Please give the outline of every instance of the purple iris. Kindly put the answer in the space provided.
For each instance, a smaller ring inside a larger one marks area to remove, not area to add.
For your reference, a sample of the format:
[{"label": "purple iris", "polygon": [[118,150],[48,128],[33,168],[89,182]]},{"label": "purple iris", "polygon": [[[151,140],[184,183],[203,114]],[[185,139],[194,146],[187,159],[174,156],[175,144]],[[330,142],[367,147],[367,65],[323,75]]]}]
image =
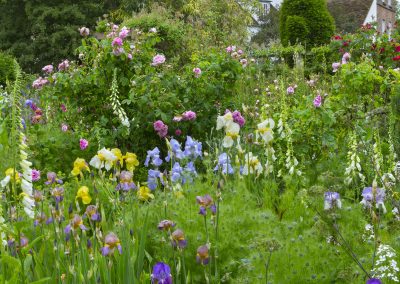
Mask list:
[{"label": "purple iris", "polygon": [[204,196],[197,196],[196,199],[197,202],[200,206],[199,214],[205,216],[207,212],[207,208],[209,208],[210,209],[212,214],[215,215],[217,211],[217,208],[211,196],[207,194]]},{"label": "purple iris", "polygon": [[157,167],[159,167],[162,163],[163,162],[161,158],[160,157],[160,150],[156,147],[152,150],[147,151],[147,156],[144,164],[147,168],[149,166],[149,162],[153,165]]},{"label": "purple iris", "polygon": [[324,195],[325,198],[323,199],[325,200],[324,207],[325,210],[329,210],[335,207],[340,208],[341,208],[341,205],[340,194],[336,192],[326,192]]},{"label": "purple iris", "polygon": [[89,217],[92,221],[97,221],[97,222],[101,221],[101,217],[99,213],[98,212],[97,207],[94,205],[90,205],[86,208],[85,215],[85,216]]},{"label": "purple iris", "polygon": [[197,250],[196,260],[199,264],[206,265],[209,263],[209,250],[207,245],[201,245]]},{"label": "purple iris", "polygon": [[185,156],[190,158],[193,160],[199,157],[202,157],[202,143],[192,139],[190,136],[187,136],[187,139],[185,144],[185,148],[184,152]]},{"label": "purple iris", "polygon": [[184,236],[184,232],[180,229],[176,229],[171,235],[171,241],[172,245],[174,248],[179,247],[177,248],[182,249],[186,247],[187,245],[187,241]]},{"label": "purple iris", "polygon": [[57,174],[53,172],[48,172],[47,175],[47,179],[48,179],[45,183],[46,185],[55,184],[53,183],[63,184],[63,181],[62,180],[57,178]]},{"label": "purple iris", "polygon": [[219,155],[218,159],[218,163],[214,169],[215,172],[219,170],[220,169],[222,169],[222,173],[226,175],[227,174],[233,174],[234,172],[234,170],[231,164],[231,161],[227,153],[223,153]]},{"label": "purple iris", "polygon": [[151,283],[154,284],[172,284],[172,278],[171,271],[170,267],[166,264],[162,262],[159,262],[154,265],[153,270],[151,276]]},{"label": "purple iris", "polygon": [[179,182],[183,184],[184,182],[183,175],[183,170],[179,163],[177,162],[176,161],[172,169],[171,176],[171,180],[174,184],[175,183]]},{"label": "purple iris", "polygon": [[164,159],[168,162],[170,161],[171,157],[180,160],[186,157],[181,149],[181,144],[176,140],[172,138],[170,141],[171,151],[171,153],[169,150],[168,156]]},{"label": "purple iris", "polygon": [[64,188],[62,187],[58,187],[54,188],[51,192],[51,193],[54,198],[56,202],[56,204],[61,203],[59,202],[63,201],[64,195]]},{"label": "purple iris", "polygon": [[158,179],[161,178],[161,174],[160,171],[156,170],[151,170],[151,168],[148,172],[147,186],[152,190],[155,190],[157,188],[158,184]]},{"label": "purple iris", "polygon": [[380,188],[376,188],[376,191],[374,192],[372,187],[368,187],[364,189],[362,193],[363,199],[361,202],[366,208],[371,208],[374,201],[374,196],[376,205],[377,208],[381,207],[384,212],[385,213],[386,213],[386,209],[384,203],[385,196],[385,192],[384,190]]},{"label": "purple iris", "polygon": [[382,284],[382,282],[380,280],[375,278],[370,278],[372,279],[368,279],[366,283],[367,284]]}]

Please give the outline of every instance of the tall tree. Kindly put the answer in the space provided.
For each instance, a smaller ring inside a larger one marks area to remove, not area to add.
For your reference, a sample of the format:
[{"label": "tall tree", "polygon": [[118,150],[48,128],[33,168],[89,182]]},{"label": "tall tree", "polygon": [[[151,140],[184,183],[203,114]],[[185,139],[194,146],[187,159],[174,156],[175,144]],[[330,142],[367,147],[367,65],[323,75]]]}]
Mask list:
[{"label": "tall tree", "polygon": [[281,40],[283,45],[295,44],[296,42],[300,42],[309,46],[315,46],[324,44],[329,41],[335,30],[334,21],[327,8],[326,0],[284,0],[281,8],[280,25],[280,30]]}]

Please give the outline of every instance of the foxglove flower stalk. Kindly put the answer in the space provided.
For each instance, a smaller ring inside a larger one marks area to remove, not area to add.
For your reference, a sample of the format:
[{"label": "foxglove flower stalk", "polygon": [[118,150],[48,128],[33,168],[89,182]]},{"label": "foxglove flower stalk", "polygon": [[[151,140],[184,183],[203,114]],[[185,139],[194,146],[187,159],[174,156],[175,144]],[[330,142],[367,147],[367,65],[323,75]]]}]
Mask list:
[{"label": "foxglove flower stalk", "polygon": [[130,123],[125,111],[122,107],[120,101],[118,94],[119,94],[118,88],[117,73],[117,69],[114,69],[113,80],[112,79],[111,92],[110,98],[112,109],[113,107],[114,114],[118,116],[118,117],[121,122],[121,124],[129,129],[130,125]]},{"label": "foxglove flower stalk", "polygon": [[330,210],[334,208],[338,208],[340,209],[342,205],[341,202],[339,193],[335,192],[326,192],[324,195],[324,210]]},{"label": "foxglove flower stalk", "polygon": [[363,184],[365,181],[365,177],[361,172],[362,170],[360,162],[361,161],[357,153],[358,147],[357,139],[355,133],[351,133],[349,143],[348,162],[348,166],[345,171],[345,177],[346,175],[345,182],[348,184],[350,184],[358,178],[360,179]]},{"label": "foxglove flower stalk", "polygon": [[166,264],[162,262],[158,262],[158,263],[154,265],[153,270],[151,276],[151,283],[154,284],[172,284],[173,282],[171,271],[170,267]]}]

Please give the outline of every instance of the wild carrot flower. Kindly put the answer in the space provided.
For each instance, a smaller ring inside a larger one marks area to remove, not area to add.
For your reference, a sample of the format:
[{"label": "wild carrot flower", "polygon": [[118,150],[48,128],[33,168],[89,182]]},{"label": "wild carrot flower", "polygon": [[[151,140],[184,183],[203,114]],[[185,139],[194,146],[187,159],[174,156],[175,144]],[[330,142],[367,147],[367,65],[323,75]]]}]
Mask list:
[{"label": "wild carrot flower", "polygon": [[101,251],[103,256],[107,256],[112,255],[114,254],[114,250],[117,249],[121,255],[122,253],[122,248],[121,243],[119,239],[116,234],[115,234],[111,232],[105,236],[104,243],[104,247],[102,247]]},{"label": "wild carrot flower", "polygon": [[199,264],[206,265],[209,263],[209,249],[207,245],[202,245],[197,249],[196,260]]},{"label": "wild carrot flower", "polygon": [[81,138],[79,141],[80,148],[81,150],[85,150],[88,146],[89,143],[88,142],[86,139]]},{"label": "wild carrot flower", "polygon": [[180,229],[176,229],[171,235],[171,242],[173,247],[176,248],[182,249],[186,247],[187,245],[187,241],[184,236],[184,232]]},{"label": "wild carrot flower", "polygon": [[175,227],[176,224],[173,221],[169,220],[163,220],[158,224],[158,228],[159,230],[168,231],[173,227]]},{"label": "wild carrot flower", "polygon": [[83,204],[88,204],[90,203],[92,199],[89,193],[89,188],[86,186],[81,186],[78,190],[76,197],[76,199],[80,198],[81,199]]},{"label": "wild carrot flower", "polygon": [[329,210],[336,207],[339,208],[341,208],[341,202],[339,193],[335,192],[326,192],[324,195],[324,208],[325,210]]},{"label": "wild carrot flower", "polygon": [[137,192],[137,196],[139,200],[144,201],[148,201],[150,199],[154,199],[154,196],[151,192],[150,188],[146,186],[141,186]]},{"label": "wild carrot flower", "polygon": [[171,271],[170,267],[166,264],[162,262],[159,262],[154,265],[153,270],[151,276],[151,284],[172,284],[173,282]]},{"label": "wild carrot flower", "polygon": [[164,63],[165,63],[166,59],[165,56],[161,54],[158,54],[153,57],[153,61],[151,65],[154,66],[158,66]]}]

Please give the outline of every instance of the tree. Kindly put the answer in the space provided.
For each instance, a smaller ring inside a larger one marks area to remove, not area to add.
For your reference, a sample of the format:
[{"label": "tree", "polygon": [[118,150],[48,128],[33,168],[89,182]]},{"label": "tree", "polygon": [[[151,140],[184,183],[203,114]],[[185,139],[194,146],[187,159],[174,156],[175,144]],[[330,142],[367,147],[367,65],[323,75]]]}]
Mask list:
[{"label": "tree", "polygon": [[86,26],[93,29],[98,18],[104,14],[110,6],[119,5],[119,1],[107,0],[102,1],[88,0],[82,0],[78,1],[70,0],[5,0],[0,3],[0,49],[8,51],[16,57],[24,70],[30,72],[39,72],[42,66],[53,63],[56,64],[61,60],[72,56],[73,52],[80,42],[80,35],[77,29],[82,26]]},{"label": "tree", "polygon": [[259,19],[261,24],[260,25],[260,31],[252,37],[251,41],[261,45],[264,44],[266,45],[279,39],[279,26],[280,14],[278,9],[272,8],[271,9],[268,14],[262,15]]},{"label": "tree", "polygon": [[326,0],[284,0],[281,8],[280,25],[280,31],[281,41],[284,46],[298,42],[300,42],[308,46],[315,46],[322,45],[328,42],[335,31],[335,27],[333,17],[328,12]]}]

